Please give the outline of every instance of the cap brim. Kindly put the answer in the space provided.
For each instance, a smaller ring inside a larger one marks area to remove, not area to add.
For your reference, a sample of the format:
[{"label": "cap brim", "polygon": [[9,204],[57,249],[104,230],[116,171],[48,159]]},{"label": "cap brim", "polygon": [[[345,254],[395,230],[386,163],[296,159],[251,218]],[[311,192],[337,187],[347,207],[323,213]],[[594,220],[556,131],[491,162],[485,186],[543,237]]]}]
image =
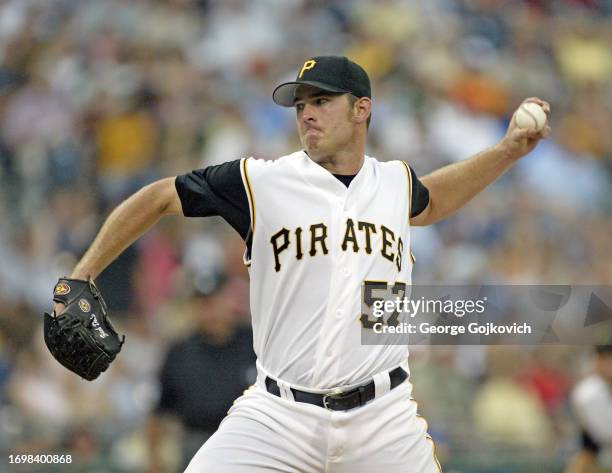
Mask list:
[{"label": "cap brim", "polygon": [[349,93],[349,91],[341,88],[335,87],[316,81],[298,81],[294,82],[289,82],[279,85],[273,92],[272,96],[275,103],[281,106],[288,107],[294,107],[295,93],[296,89],[301,85],[307,85],[319,88],[326,91],[338,93]]}]

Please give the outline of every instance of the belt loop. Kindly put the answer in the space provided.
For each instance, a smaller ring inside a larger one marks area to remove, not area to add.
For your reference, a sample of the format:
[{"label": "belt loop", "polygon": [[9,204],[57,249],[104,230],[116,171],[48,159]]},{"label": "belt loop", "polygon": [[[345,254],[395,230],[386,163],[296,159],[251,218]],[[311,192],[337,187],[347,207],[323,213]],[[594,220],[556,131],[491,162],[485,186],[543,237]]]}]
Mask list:
[{"label": "belt loop", "polygon": [[266,381],[268,379],[272,379],[267,377],[264,373],[258,370],[257,372],[257,376],[255,384],[265,390],[268,391],[268,385]]},{"label": "belt loop", "polygon": [[365,404],[368,400],[365,395],[366,390],[364,386],[360,386],[358,389],[359,397],[359,405],[361,406]]},{"label": "belt loop", "polygon": [[288,383],[285,382],[277,379],[276,381],[279,388],[280,393],[280,397],[286,400],[293,401],[295,401],[293,393]]},{"label": "belt loop", "polygon": [[391,382],[388,370],[383,372],[378,373],[373,376],[373,380],[375,387],[375,399],[390,391]]}]

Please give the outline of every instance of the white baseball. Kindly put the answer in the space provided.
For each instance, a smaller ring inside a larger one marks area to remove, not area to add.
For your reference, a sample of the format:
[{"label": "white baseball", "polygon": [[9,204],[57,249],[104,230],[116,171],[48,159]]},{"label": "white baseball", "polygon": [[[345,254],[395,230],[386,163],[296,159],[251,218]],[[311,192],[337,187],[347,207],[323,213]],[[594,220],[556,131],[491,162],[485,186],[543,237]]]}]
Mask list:
[{"label": "white baseball", "polygon": [[533,102],[524,102],[519,108],[516,113],[516,123],[519,128],[536,130],[539,131],[543,129],[547,121],[547,116],[541,106]]}]

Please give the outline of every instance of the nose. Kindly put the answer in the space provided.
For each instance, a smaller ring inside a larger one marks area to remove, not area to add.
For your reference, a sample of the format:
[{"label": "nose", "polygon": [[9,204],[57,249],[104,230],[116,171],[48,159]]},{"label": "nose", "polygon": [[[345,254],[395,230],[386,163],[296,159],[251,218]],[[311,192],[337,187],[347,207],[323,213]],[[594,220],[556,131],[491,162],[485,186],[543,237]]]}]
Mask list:
[{"label": "nose", "polygon": [[306,103],[302,111],[302,118],[303,122],[312,122],[316,121],[315,108],[313,105]]}]

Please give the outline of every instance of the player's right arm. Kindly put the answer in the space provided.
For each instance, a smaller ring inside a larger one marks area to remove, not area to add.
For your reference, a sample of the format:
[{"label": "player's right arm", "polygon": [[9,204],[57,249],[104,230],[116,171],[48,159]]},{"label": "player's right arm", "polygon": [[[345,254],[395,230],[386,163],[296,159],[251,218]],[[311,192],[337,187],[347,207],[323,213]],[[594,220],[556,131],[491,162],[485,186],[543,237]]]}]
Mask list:
[{"label": "player's right arm", "polygon": [[[110,214],[91,245],[72,272],[71,278],[85,280],[89,278],[94,279],[129,246],[152,227],[162,216],[178,214],[188,217],[204,217],[218,215],[222,217],[245,239],[249,233],[250,223],[249,205],[242,179],[241,166],[242,160],[235,160],[218,165],[192,171],[183,175],[159,180],[143,188],[123,202]],[[55,305],[56,313],[60,313],[62,308]]]},{"label": "player's right arm", "polygon": [[178,214],[188,217],[205,217],[217,215],[223,217],[245,240],[249,234],[250,222],[250,211],[242,176],[241,167],[245,160],[234,160],[218,165],[195,170],[183,175],[159,180],[143,188],[119,205],[109,216],[88,250],[73,270],[71,277],[75,279],[94,279],[121,253],[155,224],[162,216]]},{"label": "player's right arm", "polygon": [[127,199],[114,209],[105,222],[91,245],[72,272],[71,278],[85,280],[89,278],[94,279],[121,253],[156,223],[162,216],[182,213],[180,200],[175,185],[175,177],[159,180],[143,188]]}]

